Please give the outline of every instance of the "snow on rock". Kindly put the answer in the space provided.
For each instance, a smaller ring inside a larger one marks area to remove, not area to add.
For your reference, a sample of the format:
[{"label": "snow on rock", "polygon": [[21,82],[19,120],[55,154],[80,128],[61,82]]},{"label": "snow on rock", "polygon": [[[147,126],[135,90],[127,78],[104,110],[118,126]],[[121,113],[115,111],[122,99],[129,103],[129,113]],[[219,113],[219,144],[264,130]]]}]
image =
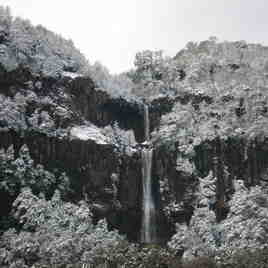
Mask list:
[{"label": "snow on rock", "polygon": [[70,129],[70,137],[82,140],[92,140],[96,142],[98,144],[108,144],[110,143],[110,139],[101,133],[100,129],[95,126],[76,126]]},{"label": "snow on rock", "polygon": [[70,72],[64,71],[62,72],[62,76],[66,77],[70,77],[70,78],[74,79],[78,77],[82,77],[82,74]]}]

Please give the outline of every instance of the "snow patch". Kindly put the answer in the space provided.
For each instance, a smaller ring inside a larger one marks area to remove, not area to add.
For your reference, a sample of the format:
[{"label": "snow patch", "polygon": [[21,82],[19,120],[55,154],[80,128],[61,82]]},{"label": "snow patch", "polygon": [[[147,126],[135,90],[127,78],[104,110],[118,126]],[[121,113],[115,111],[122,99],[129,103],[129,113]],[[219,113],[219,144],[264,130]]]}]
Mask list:
[{"label": "snow patch", "polygon": [[82,77],[82,74],[70,72],[63,71],[65,72],[62,72],[62,76],[66,77],[70,77],[70,78],[74,79],[78,77]]},{"label": "snow patch", "polygon": [[100,130],[100,129],[95,126],[75,126],[70,130],[70,134],[71,138],[75,138],[86,141],[87,140],[92,140],[96,142],[98,144],[109,144],[110,142],[109,138],[102,134]]}]

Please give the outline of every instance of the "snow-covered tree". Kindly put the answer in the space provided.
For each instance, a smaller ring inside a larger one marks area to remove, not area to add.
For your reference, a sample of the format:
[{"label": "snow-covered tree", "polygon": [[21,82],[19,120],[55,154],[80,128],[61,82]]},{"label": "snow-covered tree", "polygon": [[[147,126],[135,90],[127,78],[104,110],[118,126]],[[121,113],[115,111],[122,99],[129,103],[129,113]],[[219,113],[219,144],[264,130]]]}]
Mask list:
[{"label": "snow-covered tree", "polygon": [[13,148],[12,146],[6,151],[2,149],[0,152],[0,189],[7,192],[12,196],[16,196],[20,192],[21,188],[26,187],[30,187],[36,194],[41,192],[47,195],[51,195],[56,188],[61,190],[63,193],[67,193],[69,186],[69,180],[68,176],[64,173],[60,174],[57,173],[55,174],[47,170],[40,164],[35,165],[33,160],[30,155],[28,147],[25,145],[23,145],[20,150],[19,155],[16,159]]},{"label": "snow-covered tree", "polygon": [[257,186],[247,189],[244,185],[243,181],[236,181],[235,189],[236,190],[230,202],[229,201],[230,211],[227,218],[221,223],[223,232],[223,244],[222,249],[230,253],[233,253],[242,249],[247,249],[251,250],[267,248],[268,234],[268,193],[266,187]]},{"label": "snow-covered tree", "polygon": [[104,135],[108,136],[111,142],[111,143],[115,144],[120,152],[124,152],[131,155],[135,150],[134,149],[137,143],[136,144],[135,136],[133,130],[127,130],[127,131],[120,128],[118,123],[117,121],[111,126],[107,126],[101,131],[105,134]]},{"label": "snow-covered tree", "polygon": [[13,22],[10,29],[11,49],[12,48],[17,58],[19,63],[26,64],[29,62],[30,58],[32,58],[36,53],[38,48],[39,42],[37,38],[36,30],[31,24],[28,20],[24,20],[18,17],[13,21]]},{"label": "snow-covered tree", "polygon": [[249,250],[253,252],[257,250],[266,249],[268,246],[267,241],[268,227],[268,194],[266,186],[257,186],[247,189],[244,185],[243,181],[236,181],[235,186],[235,192],[229,203],[230,211],[226,219],[219,223],[216,220],[215,213],[207,207],[201,207],[196,209],[192,218],[189,226],[181,225],[177,225],[177,232],[172,238],[168,245],[172,248],[183,253],[185,258],[192,258],[195,256],[210,256],[215,257],[220,261],[224,261],[228,260],[243,250]]},{"label": "snow-covered tree", "polygon": [[11,13],[9,7],[6,7],[0,6],[0,40],[2,41],[6,41],[9,34],[10,27],[12,23],[12,18]]},{"label": "snow-covered tree", "polygon": [[164,59],[163,58],[162,51],[156,51],[144,50],[146,51],[139,52],[136,54],[134,63],[137,69],[136,71],[140,74],[139,80],[143,79],[145,83],[145,84],[151,80],[155,79],[157,80],[161,80],[162,76],[163,63]]},{"label": "snow-covered tree", "polygon": [[217,179],[213,176],[213,174],[211,170],[208,175],[204,178],[199,178],[199,182],[200,182],[199,186],[200,186],[198,194],[199,195],[199,199],[198,202],[200,207],[207,207],[211,210],[216,201],[216,183]]},{"label": "snow-covered tree", "polygon": [[108,231],[106,222],[102,220],[95,227],[92,223],[92,215],[88,206],[84,201],[77,205],[67,202],[63,202],[58,191],[55,192],[51,200],[47,200],[43,197],[38,197],[32,194],[30,189],[25,188],[13,203],[13,215],[22,225],[22,231],[18,234],[13,228],[4,233],[0,243],[0,262],[2,266],[7,265],[11,267],[18,263],[30,268],[33,264],[41,266],[64,265],[76,265],[84,263],[96,265],[102,264],[116,257],[115,250],[126,242],[123,237],[119,235],[117,231]]},{"label": "snow-covered tree", "polygon": [[125,74],[124,73],[120,74],[116,74],[114,75],[110,73],[108,69],[99,62],[98,61],[89,67],[89,73],[88,73],[98,87],[106,91],[111,95],[114,97],[122,97],[126,98],[132,97],[130,98],[135,99],[134,95],[131,95],[131,91],[134,86],[134,85],[130,78]]},{"label": "snow-covered tree", "polygon": [[206,256],[215,256],[217,249],[220,245],[221,241],[221,234],[220,229],[216,221],[216,217],[214,212],[205,207],[206,208],[197,208],[193,214],[189,227],[184,224],[177,224],[177,229],[176,233],[172,238],[170,242],[168,243],[169,247],[181,253],[183,253],[183,257],[191,259],[195,257]]},{"label": "snow-covered tree", "polygon": [[8,7],[0,7],[0,38],[1,42],[0,51],[0,61],[8,71],[17,68],[21,64],[28,67],[35,73],[42,73],[48,76],[60,76],[64,71],[68,72],[88,74],[89,68],[88,62],[78,49],[76,49],[72,41],[73,40],[67,40],[59,35],[52,32],[39,25],[38,26],[34,26],[27,20],[18,17],[13,20]]},{"label": "snow-covered tree", "polygon": [[26,108],[26,100],[24,96],[20,93],[17,93],[14,97],[13,99],[0,94],[0,127],[6,127],[17,130],[18,131],[22,131],[26,129],[27,125],[25,116]]}]

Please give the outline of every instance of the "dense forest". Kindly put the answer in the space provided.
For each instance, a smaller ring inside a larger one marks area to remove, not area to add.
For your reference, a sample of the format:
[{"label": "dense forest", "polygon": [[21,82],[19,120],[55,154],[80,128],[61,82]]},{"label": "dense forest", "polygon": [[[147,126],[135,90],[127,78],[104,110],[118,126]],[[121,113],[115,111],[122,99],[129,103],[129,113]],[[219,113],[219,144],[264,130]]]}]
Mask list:
[{"label": "dense forest", "polygon": [[29,267],[170,267],[175,268],[242,267],[268,267],[268,47],[243,41],[231,42],[219,42],[215,36],[201,42],[190,42],[173,57],[165,57],[162,51],[143,50],[135,55],[135,68],[114,76],[100,62],[90,63],[72,42],[40,26],[34,26],[27,20],[12,17],[9,8],[0,7],[0,266],[16,268]]}]

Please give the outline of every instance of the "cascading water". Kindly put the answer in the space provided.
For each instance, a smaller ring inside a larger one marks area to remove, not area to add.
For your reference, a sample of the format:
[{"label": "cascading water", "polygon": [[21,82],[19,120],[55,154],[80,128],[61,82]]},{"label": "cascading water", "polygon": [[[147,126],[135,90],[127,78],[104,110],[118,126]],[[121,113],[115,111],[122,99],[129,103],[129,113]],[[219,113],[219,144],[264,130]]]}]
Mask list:
[{"label": "cascading water", "polygon": [[[142,243],[151,243],[156,242],[156,223],[155,206],[152,194],[152,180],[151,172],[152,166],[153,148],[143,148],[141,152],[142,162],[142,170],[143,190],[142,217],[141,240]],[[148,108],[146,105],[144,108],[144,118],[145,138],[147,143],[149,143],[149,115]]]},{"label": "cascading water", "polygon": [[144,105],[144,123],[145,137],[145,141],[149,142],[148,141],[150,140],[150,129],[149,114],[149,110],[147,105]]}]

